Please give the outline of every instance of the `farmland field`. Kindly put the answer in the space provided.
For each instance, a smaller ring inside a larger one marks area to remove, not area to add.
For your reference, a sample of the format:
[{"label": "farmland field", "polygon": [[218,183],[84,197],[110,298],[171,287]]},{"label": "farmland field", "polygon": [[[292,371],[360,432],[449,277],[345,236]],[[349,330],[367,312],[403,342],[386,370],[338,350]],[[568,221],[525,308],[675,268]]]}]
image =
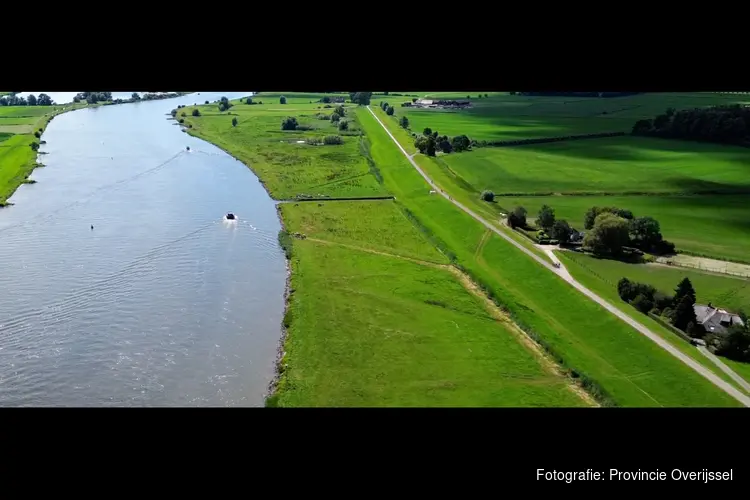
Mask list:
[{"label": "farmland field", "polygon": [[573,141],[512,147],[479,148],[471,152],[441,156],[447,167],[478,190],[491,189],[497,194],[512,193],[545,194],[608,193],[691,193],[709,190],[743,190],[750,193],[750,151],[746,148],[627,136],[622,137]]},{"label": "farmland field", "polygon": [[605,132],[629,131],[637,119],[650,118],[665,111],[668,106],[680,109],[750,101],[750,96],[712,93],[658,93],[601,99],[574,97],[538,97],[514,96],[507,93],[490,93],[488,98],[477,98],[478,92],[450,92],[446,93],[430,93],[422,97],[465,99],[470,95],[472,107],[466,110],[454,111],[428,109],[402,108],[399,104],[412,99],[406,97],[388,96],[377,96],[372,100],[375,105],[385,100],[395,107],[397,114],[408,116],[413,130],[420,131],[426,127],[451,136],[464,134],[476,140],[508,140]]}]

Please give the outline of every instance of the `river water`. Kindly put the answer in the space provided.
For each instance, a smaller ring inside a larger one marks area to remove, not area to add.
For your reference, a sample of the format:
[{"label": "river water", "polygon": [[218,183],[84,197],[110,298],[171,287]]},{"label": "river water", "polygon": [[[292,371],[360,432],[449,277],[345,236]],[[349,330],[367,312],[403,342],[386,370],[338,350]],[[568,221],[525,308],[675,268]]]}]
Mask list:
[{"label": "river water", "polygon": [[[261,406],[273,371],[280,334],[286,273],[284,257],[276,239],[280,226],[273,202],[250,169],[215,147],[183,132],[167,115],[175,106],[250,93],[204,93],[172,99],[85,109],[56,116],[44,133],[41,160],[47,166],[35,170],[31,177],[38,183],[22,186],[9,201],[15,205],[0,209],[0,406]],[[222,216],[230,210],[239,216],[236,222],[225,221]]]}]

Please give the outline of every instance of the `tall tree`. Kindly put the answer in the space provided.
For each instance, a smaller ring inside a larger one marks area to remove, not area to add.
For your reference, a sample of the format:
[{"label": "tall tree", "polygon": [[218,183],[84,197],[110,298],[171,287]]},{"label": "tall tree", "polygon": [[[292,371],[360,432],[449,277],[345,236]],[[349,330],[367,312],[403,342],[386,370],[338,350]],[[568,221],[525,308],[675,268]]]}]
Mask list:
[{"label": "tall tree", "polygon": [[27,99],[27,102],[29,106],[36,106],[37,104],[37,97],[32,94],[30,94]]},{"label": "tall tree", "polygon": [[583,242],[583,246],[591,249],[594,253],[599,255],[608,254],[617,255],[621,253],[622,247],[628,244],[629,240],[629,226],[627,221],[621,217],[608,212],[597,215],[592,229],[586,235]]},{"label": "tall tree", "polygon": [[689,297],[690,303],[692,307],[696,302],[696,293],[694,288],[689,278],[685,276],[679,283],[675,291],[674,299],[674,303],[679,303],[685,296]]},{"label": "tall tree", "polygon": [[537,219],[537,225],[546,230],[548,230],[552,228],[555,222],[555,213],[553,209],[544,203],[539,211]]},{"label": "tall tree", "polygon": [[673,323],[676,328],[686,331],[689,323],[698,324],[697,318],[694,309],[694,301],[692,301],[689,295],[685,295],[677,302],[677,306],[673,314]]}]

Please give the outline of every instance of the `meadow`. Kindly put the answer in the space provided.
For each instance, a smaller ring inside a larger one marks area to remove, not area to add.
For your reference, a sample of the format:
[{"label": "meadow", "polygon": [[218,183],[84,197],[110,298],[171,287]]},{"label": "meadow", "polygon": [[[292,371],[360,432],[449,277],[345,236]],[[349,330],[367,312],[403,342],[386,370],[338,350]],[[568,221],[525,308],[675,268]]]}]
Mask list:
[{"label": "meadow", "polygon": [[[262,94],[253,98],[258,104],[249,105],[236,100],[228,111],[220,111],[217,104],[194,106],[179,109],[176,118],[184,120],[189,133],[200,136],[221,147],[246,164],[257,174],[274,199],[291,199],[300,195],[311,195],[315,197],[363,197],[387,195],[372,174],[371,167],[362,151],[365,145],[354,121],[348,120],[349,130],[341,133],[331,121],[318,118],[318,114],[328,117],[334,110],[316,102],[322,96],[313,94],[288,93],[284,94]],[[311,145],[304,142],[310,139],[321,138],[331,135],[340,135],[344,144],[323,146]],[[288,117],[295,117],[300,125],[310,130],[281,130],[281,122]],[[287,104],[281,105],[279,101],[281,95],[287,95]],[[201,112],[200,118],[191,115],[195,107]],[[232,125],[232,118],[238,119],[237,127]]]},{"label": "meadow", "polygon": [[[556,276],[548,272],[497,235],[489,235],[481,225],[440,197],[428,195],[424,181],[403,156],[367,110],[357,110],[361,124],[370,138],[372,158],[379,166],[386,186],[408,210],[417,215],[421,223],[437,238],[456,255],[457,262],[479,281],[513,317],[521,325],[547,347],[551,353],[567,367],[583,378],[595,381],[598,390],[617,405],[629,406],[735,406],[736,402],[652,342],[582,295]],[[416,159],[422,166],[424,156],[418,155]]]},{"label": "meadow", "polygon": [[405,97],[376,95],[373,100],[374,105],[386,101],[393,105],[398,115],[407,115],[414,131],[420,131],[427,127],[451,136],[464,134],[475,140],[511,140],[607,132],[630,131],[636,120],[643,118],[650,118],[670,107],[678,109],[709,106],[719,104],[732,104],[750,101],[750,96],[733,94],[705,93],[655,93],[603,99],[572,97],[530,97],[496,92],[480,99],[477,92],[448,92],[444,93],[429,93],[422,96],[428,98],[465,99],[469,96],[472,105],[469,109],[458,111],[430,109],[402,108],[401,103],[412,99]]},{"label": "meadow", "polygon": [[[268,403],[273,406],[585,406],[585,402],[570,389],[567,378],[549,371],[519,342],[507,326],[490,315],[480,299],[465,289],[449,269],[445,258],[406,220],[394,201],[283,204],[281,208],[288,231],[303,231],[307,239],[293,241],[291,286],[294,291],[286,321],[288,326],[283,373],[278,390]],[[365,219],[371,230],[353,229]]]},{"label": "meadow", "polygon": [[612,194],[635,193],[693,193],[703,191],[737,191],[750,192],[750,182],[747,175],[750,170],[750,150],[745,148],[651,138],[626,136],[619,137],[506,147],[483,147],[467,153],[449,154],[440,157],[449,169],[478,190],[491,189],[497,194],[568,194],[591,193]]},{"label": "meadow", "polygon": [[544,203],[555,209],[556,217],[568,220],[571,225],[582,230],[585,212],[592,206],[615,206],[629,209],[637,216],[651,216],[659,221],[662,233],[667,240],[674,242],[678,250],[732,260],[746,261],[750,258],[746,249],[750,247],[750,206],[747,195],[725,195],[721,196],[702,195],[698,196],[550,196],[528,197],[498,197],[496,203],[509,210],[518,205],[525,207],[531,216],[535,216]]}]

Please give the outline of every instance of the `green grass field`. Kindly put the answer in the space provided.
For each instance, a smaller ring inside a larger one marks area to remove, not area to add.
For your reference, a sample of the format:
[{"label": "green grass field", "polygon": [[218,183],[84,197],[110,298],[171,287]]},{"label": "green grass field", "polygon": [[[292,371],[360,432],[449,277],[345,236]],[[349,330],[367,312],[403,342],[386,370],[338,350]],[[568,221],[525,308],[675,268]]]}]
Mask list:
[{"label": "green grass field", "polygon": [[453,111],[429,109],[401,108],[401,103],[412,99],[405,97],[375,95],[372,102],[376,105],[385,100],[395,107],[397,115],[407,115],[414,131],[420,131],[427,127],[451,136],[465,134],[475,140],[509,140],[606,132],[629,131],[638,119],[651,118],[671,107],[678,109],[709,106],[719,104],[731,104],[750,101],[750,96],[742,95],[707,93],[655,93],[606,99],[563,97],[536,97],[512,96],[507,93],[490,93],[488,98],[477,98],[477,92],[450,92],[446,93],[430,93],[422,96],[465,100],[468,95],[473,106],[467,110]]},{"label": "green grass field", "polygon": [[734,195],[714,196],[604,196],[598,197],[576,196],[528,197],[501,197],[497,199],[498,204],[509,210],[518,205],[524,206],[529,212],[530,216],[536,216],[543,203],[555,208],[556,217],[566,219],[575,227],[583,229],[584,216],[587,209],[593,206],[615,206],[630,209],[637,216],[651,216],[659,220],[663,236],[676,244],[677,249],[732,260],[748,260],[749,256],[746,249],[750,247],[750,206],[747,195]]},{"label": "green grass field", "polygon": [[730,368],[747,381],[750,382],[750,363],[746,363],[730,360],[725,358],[721,358],[722,361],[730,367]]},{"label": "green grass field", "polygon": [[453,172],[478,189],[490,189],[497,193],[553,194],[600,193],[612,194],[625,193],[692,193],[703,190],[750,190],[750,151],[746,148],[648,138],[626,136],[622,137],[574,141],[512,147],[482,148],[466,153],[444,155],[440,157]]},{"label": "green grass field", "polygon": [[358,110],[360,121],[372,144],[372,156],[380,167],[386,185],[409,210],[418,215],[420,222],[457,254],[460,263],[483,281],[520,322],[529,328],[570,366],[596,381],[616,403],[625,406],[735,406],[735,401],[715,388],[707,381],[647,339],[595,304],[498,237],[486,237],[483,228],[474,220],[454,208],[446,200],[428,194],[423,180],[396,148],[377,122],[364,110]]},{"label": "green grass field", "polygon": [[448,263],[405,218],[393,201],[373,202],[330,202],[321,205],[306,203],[283,205],[283,216],[290,231],[303,231],[308,239],[293,242],[292,300],[285,361],[287,366],[275,397],[268,404],[283,406],[585,406],[569,388],[565,377],[548,373],[503,324],[492,318],[477,298],[465,290],[450,271],[438,265],[419,264],[400,257]]},{"label": "green grass field", "polygon": [[725,276],[654,264],[630,264],[612,260],[600,259],[587,255],[574,252],[563,252],[567,259],[577,265],[586,269],[592,274],[609,285],[614,290],[618,281],[623,277],[639,282],[651,284],[659,290],[671,294],[679,281],[686,277],[690,279],[696,290],[698,303],[706,303],[711,302],[718,307],[724,307],[733,311],[745,310],[750,312],[750,280],[737,277]]}]

